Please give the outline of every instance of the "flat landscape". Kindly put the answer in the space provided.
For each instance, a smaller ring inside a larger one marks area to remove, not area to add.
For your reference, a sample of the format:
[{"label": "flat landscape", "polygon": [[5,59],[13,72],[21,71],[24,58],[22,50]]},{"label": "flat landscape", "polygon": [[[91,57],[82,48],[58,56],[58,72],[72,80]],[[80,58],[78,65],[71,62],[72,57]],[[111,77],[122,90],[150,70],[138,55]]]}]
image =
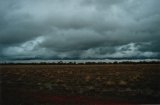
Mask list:
[{"label": "flat landscape", "polygon": [[160,64],[104,64],[100,65],[0,65],[1,91],[1,98],[2,105],[94,105],[125,104],[131,105],[132,104],[147,104],[160,103]]}]

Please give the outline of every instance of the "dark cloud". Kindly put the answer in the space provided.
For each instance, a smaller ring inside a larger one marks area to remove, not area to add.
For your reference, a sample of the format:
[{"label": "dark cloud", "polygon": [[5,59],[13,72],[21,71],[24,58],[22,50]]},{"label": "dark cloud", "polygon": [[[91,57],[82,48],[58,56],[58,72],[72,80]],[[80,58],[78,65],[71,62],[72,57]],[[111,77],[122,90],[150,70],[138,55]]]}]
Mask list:
[{"label": "dark cloud", "polygon": [[159,9],[160,1],[158,0],[47,0],[43,1],[37,0],[4,0],[0,2],[0,48],[0,52],[1,58],[24,58],[37,57],[44,58],[59,57],[61,58],[66,57],[75,58],[73,57],[84,58],[90,58],[125,57],[142,57],[153,58],[151,57],[159,58],[160,52],[160,13]]}]

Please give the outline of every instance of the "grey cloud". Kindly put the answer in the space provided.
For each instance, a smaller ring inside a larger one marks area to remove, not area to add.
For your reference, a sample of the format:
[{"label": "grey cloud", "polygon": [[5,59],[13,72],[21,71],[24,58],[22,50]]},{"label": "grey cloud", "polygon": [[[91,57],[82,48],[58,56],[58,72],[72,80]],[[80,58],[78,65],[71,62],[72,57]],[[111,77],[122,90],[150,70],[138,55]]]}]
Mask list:
[{"label": "grey cloud", "polygon": [[[1,15],[0,24],[0,56],[5,57],[12,58],[13,56],[20,57],[30,57],[34,56],[47,57],[78,57],[82,58],[89,57],[95,58],[116,57],[131,57],[141,55],[141,53],[145,53],[145,57],[159,57],[160,47],[160,13],[159,9],[160,1],[158,0],[60,0],[47,0],[43,1],[37,0],[33,1],[33,0],[4,0],[0,2],[0,17]],[[33,45],[27,43],[36,42],[38,38],[43,38],[42,42],[38,43],[33,48]],[[28,50],[28,46],[32,46],[32,50]],[[137,49],[135,50],[130,50],[130,47]],[[121,50],[117,50],[117,48],[122,48]],[[17,53],[17,49],[22,51],[18,52]],[[149,43],[151,44],[144,44]]]}]

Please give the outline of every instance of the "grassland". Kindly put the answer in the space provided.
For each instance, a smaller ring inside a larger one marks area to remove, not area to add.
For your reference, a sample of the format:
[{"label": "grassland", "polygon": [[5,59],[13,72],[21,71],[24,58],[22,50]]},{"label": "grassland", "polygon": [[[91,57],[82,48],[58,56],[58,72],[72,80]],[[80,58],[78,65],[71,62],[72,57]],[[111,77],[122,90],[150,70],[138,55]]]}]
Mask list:
[{"label": "grassland", "polygon": [[2,105],[98,105],[119,104],[125,104],[156,103],[160,103],[160,64],[105,64],[103,65],[0,65],[1,83],[1,89]]}]

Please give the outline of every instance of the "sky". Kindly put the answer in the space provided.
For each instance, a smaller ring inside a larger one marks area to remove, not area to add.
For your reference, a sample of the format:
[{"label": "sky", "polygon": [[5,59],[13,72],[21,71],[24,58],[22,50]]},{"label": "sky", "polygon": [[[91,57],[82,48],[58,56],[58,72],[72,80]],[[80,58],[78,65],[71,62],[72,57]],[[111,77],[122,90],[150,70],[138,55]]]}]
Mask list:
[{"label": "sky", "polygon": [[69,59],[94,59],[117,58],[160,58],[160,0],[0,0],[0,59]]}]

